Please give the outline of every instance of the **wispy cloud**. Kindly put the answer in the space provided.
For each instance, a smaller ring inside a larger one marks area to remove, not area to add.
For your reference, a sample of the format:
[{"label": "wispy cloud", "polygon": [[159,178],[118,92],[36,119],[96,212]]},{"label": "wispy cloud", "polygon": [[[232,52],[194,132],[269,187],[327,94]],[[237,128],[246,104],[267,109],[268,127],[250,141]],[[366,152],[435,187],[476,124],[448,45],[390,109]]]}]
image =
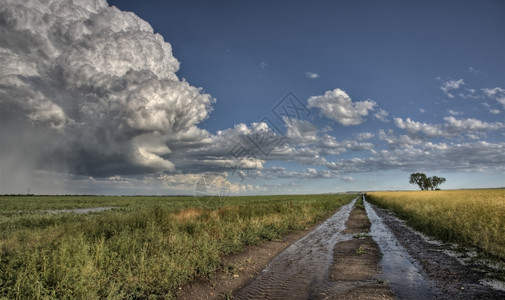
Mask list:
[{"label": "wispy cloud", "polygon": [[472,118],[464,119],[456,119],[454,116],[444,117],[445,123],[443,124],[433,124],[414,121],[409,118],[404,120],[401,118],[395,118],[394,121],[397,127],[406,131],[414,136],[420,137],[425,136],[431,138],[439,137],[448,138],[455,136],[455,135],[470,134],[474,135],[482,132],[498,130],[505,128],[505,123],[497,122],[491,123]]},{"label": "wispy cloud", "polygon": [[316,73],[312,72],[306,72],[306,77],[310,79],[316,79],[320,77],[320,75]]},{"label": "wispy cloud", "polygon": [[357,133],[356,138],[358,141],[367,140],[371,139],[375,137],[375,134],[370,132],[363,132],[358,134]]},{"label": "wispy cloud", "polygon": [[465,88],[460,92],[459,91],[458,95],[460,98],[467,99],[478,99],[482,97],[482,95],[478,93],[475,89]]},{"label": "wispy cloud", "polygon": [[463,112],[457,111],[451,110],[453,109],[448,109],[447,111],[450,115],[455,116],[463,115]]},{"label": "wispy cloud", "polygon": [[456,90],[458,89],[465,84],[464,79],[459,79],[457,80],[450,80],[443,82],[440,88],[449,98],[454,98],[454,94],[450,93],[454,90]]},{"label": "wispy cloud", "polygon": [[505,89],[500,87],[496,87],[491,89],[490,88],[486,88],[482,89],[486,96],[492,99],[493,99],[505,109]]},{"label": "wispy cloud", "polygon": [[350,176],[343,176],[345,177],[341,177],[341,180],[345,182],[352,182],[355,180]]},{"label": "wispy cloud", "polygon": [[390,170],[402,170],[408,172],[415,169],[426,170],[480,172],[484,171],[505,172],[505,167],[503,163],[505,160],[505,143],[491,143],[482,141],[467,143],[435,143],[427,142],[411,147],[404,147],[398,149],[377,151],[372,157],[345,159],[327,163],[327,167],[332,170],[337,170],[341,172],[364,172]]},{"label": "wispy cloud", "polygon": [[481,74],[482,72],[473,67],[469,67],[465,72],[470,74],[477,75]]},{"label": "wispy cloud", "polygon": [[381,121],[386,123],[389,122],[388,116],[389,114],[386,110],[382,109],[379,109],[374,115],[374,117]]}]

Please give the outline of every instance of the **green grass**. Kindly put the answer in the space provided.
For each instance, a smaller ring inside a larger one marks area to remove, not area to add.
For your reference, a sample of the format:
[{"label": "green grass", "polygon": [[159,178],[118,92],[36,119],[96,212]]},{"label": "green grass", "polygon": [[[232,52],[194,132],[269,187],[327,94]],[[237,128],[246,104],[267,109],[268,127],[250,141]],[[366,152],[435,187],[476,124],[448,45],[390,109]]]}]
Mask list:
[{"label": "green grass", "polygon": [[360,197],[358,197],[356,202],[355,203],[355,207],[356,209],[365,210],[364,204],[363,202],[363,198],[360,194]]},{"label": "green grass", "polygon": [[366,254],[366,250],[364,249],[362,245],[360,245],[358,249],[357,247],[356,254],[357,254],[361,255]]},{"label": "green grass", "polygon": [[[0,197],[0,299],[172,299],[179,287],[198,277],[206,277],[225,267],[220,263],[223,256],[239,251],[246,245],[256,245],[266,240],[276,239],[289,232],[303,229],[327,217],[342,205],[348,203],[356,195],[298,195],[290,196],[228,197],[213,208],[205,207],[193,197]],[[115,206],[115,210],[81,215],[69,213],[53,215],[43,212],[47,210],[95,207],[100,206]]]},{"label": "green grass", "polygon": [[424,233],[438,238],[444,241],[454,242],[464,246],[471,246],[479,249],[482,254],[493,256],[502,260],[505,259],[505,189],[491,189],[489,190],[466,190],[432,191],[394,192],[379,192],[367,193],[367,199],[378,206],[390,209],[411,226]]}]

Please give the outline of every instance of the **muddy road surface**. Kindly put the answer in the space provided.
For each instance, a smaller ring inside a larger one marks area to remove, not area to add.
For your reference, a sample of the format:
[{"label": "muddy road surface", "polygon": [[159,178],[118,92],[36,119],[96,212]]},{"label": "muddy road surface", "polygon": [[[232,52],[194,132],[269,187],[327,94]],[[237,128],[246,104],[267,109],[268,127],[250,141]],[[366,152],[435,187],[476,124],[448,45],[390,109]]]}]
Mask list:
[{"label": "muddy road surface", "polygon": [[505,291],[497,289],[483,283],[484,272],[476,270],[473,265],[464,265],[456,259],[447,254],[442,247],[430,242],[407,226],[389,212],[378,208],[366,202],[363,196],[363,202],[356,200],[342,209],[317,228],[276,256],[264,270],[250,283],[234,293],[234,299],[505,299]]},{"label": "muddy road surface", "polygon": [[377,244],[372,237],[368,235],[371,226],[362,203],[355,208],[356,199],[350,204],[346,206],[309,234],[278,255],[262,273],[255,280],[235,294],[235,299],[395,299],[395,295],[386,281],[381,279],[381,253]]},{"label": "muddy road surface", "polygon": [[493,287],[482,280],[488,275],[486,271],[471,264],[464,264],[453,256],[449,255],[445,246],[441,243],[434,243],[407,226],[390,212],[371,205],[364,198],[357,198],[349,204],[344,206],[327,220],[306,234],[302,233],[277,241],[267,242],[263,245],[252,247],[228,260],[233,271],[219,274],[207,281],[195,283],[183,287],[178,295],[180,299],[360,299],[505,299],[505,291]]},{"label": "muddy road surface", "polygon": [[[503,282],[497,281],[497,288],[486,283],[489,277],[501,272],[475,262],[471,263],[464,263],[448,252],[449,245],[431,240],[413,230],[387,210],[368,205],[369,216],[372,221],[372,229],[371,234],[377,237],[378,245],[385,244],[381,249],[384,255],[382,263],[384,278],[388,280],[400,299],[505,299],[505,292]],[[378,227],[374,230],[373,219],[377,220]],[[399,248],[402,254],[396,254]],[[502,268],[501,273],[502,279],[504,270]]]},{"label": "muddy road surface", "polygon": [[349,204],[344,206],[336,213],[314,230],[293,244],[273,259],[266,269],[252,282],[247,286],[234,295],[234,299],[308,299],[318,294],[326,288],[327,277],[329,268],[333,260],[333,248],[339,242],[348,239],[343,232],[345,228],[345,223],[356,201],[356,199]]}]

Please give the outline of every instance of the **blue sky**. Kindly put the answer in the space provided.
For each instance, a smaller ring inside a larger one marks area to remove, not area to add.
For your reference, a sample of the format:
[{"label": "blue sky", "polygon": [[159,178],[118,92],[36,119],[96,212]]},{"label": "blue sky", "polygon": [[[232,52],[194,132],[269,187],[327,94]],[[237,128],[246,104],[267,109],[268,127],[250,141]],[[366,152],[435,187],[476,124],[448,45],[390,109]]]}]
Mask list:
[{"label": "blue sky", "polygon": [[[97,0],[92,6],[45,12],[29,1],[30,13],[59,16],[47,24],[21,26],[22,16],[15,7],[7,12],[19,23],[6,29],[6,38],[28,31],[34,34],[23,40],[5,45],[4,57],[22,62],[3,73],[5,92],[0,100],[3,113],[18,112],[21,122],[3,118],[4,125],[16,124],[27,137],[2,150],[2,166],[5,171],[22,157],[31,157],[14,177],[23,184],[3,184],[1,192],[24,192],[29,186],[33,192],[50,193],[161,194],[191,194],[203,176],[216,186],[225,186],[236,194],[311,193],[385,189],[416,189],[408,181],[408,174],[419,171],[448,178],[442,188],[505,187],[505,4],[501,1],[132,1],[108,1],[112,8]],[[37,147],[37,140],[32,138],[41,134],[62,147],[45,147],[40,155],[27,150],[20,155],[16,148]],[[254,144],[252,140],[267,136],[279,142],[274,149]],[[277,116],[295,103],[300,115]],[[55,70],[62,70],[66,83],[59,85]],[[22,92],[21,88],[38,89],[43,96]],[[26,45],[47,52],[44,56],[28,51]],[[11,138],[5,129],[1,138]],[[24,94],[15,102],[11,96]],[[41,36],[48,38],[46,43],[38,41]]]}]

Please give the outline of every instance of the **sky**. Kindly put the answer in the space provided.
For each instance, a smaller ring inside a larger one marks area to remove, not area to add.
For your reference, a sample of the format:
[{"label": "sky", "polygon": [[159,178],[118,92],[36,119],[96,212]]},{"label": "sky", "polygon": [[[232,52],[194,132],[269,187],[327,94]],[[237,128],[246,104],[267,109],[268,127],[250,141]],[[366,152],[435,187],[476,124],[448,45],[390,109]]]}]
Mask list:
[{"label": "sky", "polygon": [[35,1],[0,0],[0,193],[140,195],[233,195],[331,193],[349,191],[418,189],[407,182],[410,173],[421,172],[447,178],[441,189],[505,187],[505,2],[496,0],[386,1],[193,1],[61,0]]}]

